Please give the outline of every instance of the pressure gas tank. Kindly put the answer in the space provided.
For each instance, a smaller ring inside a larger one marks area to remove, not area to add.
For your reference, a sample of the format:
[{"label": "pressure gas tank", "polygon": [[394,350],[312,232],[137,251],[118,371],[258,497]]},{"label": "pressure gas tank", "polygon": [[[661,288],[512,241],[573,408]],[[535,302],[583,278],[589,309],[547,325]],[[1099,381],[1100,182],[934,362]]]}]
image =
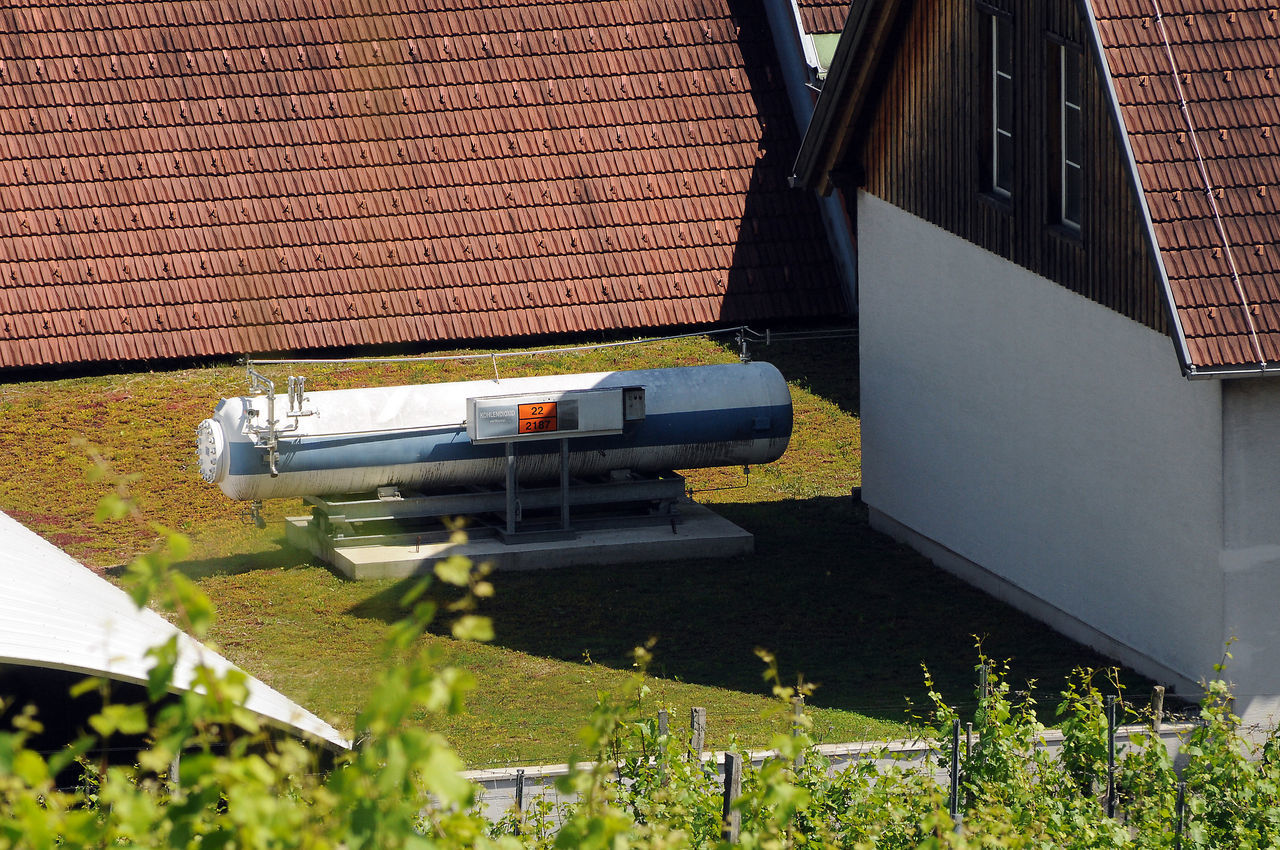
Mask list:
[{"label": "pressure gas tank", "polygon": [[198,427],[198,457],[201,476],[235,500],[367,492],[388,484],[423,491],[452,486],[500,484],[505,478],[507,445],[513,445],[521,484],[558,479],[562,440],[567,447],[572,476],[602,475],[618,469],[645,472],[766,463],[781,457],[789,441],[793,411],[788,386],[776,368],[766,363],[731,364],[375,388],[290,393],[224,399]]}]

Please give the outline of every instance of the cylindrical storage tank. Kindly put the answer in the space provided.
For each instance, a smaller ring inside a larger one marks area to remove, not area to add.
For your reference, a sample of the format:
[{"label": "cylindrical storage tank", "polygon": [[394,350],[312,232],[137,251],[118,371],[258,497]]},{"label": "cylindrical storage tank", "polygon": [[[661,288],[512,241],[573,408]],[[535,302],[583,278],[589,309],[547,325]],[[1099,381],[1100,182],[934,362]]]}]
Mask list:
[{"label": "cylindrical storage tank", "polygon": [[[778,369],[765,362],[374,388],[308,392],[301,409],[284,394],[274,396],[277,454],[274,476],[269,462],[268,396],[225,398],[198,428],[198,458],[201,475],[235,500],[367,492],[388,484],[422,491],[451,486],[501,484],[506,476],[506,443],[473,443],[467,434],[467,399],[618,388],[643,388],[643,417],[627,422],[621,433],[568,439],[570,474],[580,476],[605,474],[617,469],[645,472],[765,463],[778,459],[787,447],[792,425],[791,396]],[[515,443],[519,482],[555,481],[561,471],[559,438]]]}]

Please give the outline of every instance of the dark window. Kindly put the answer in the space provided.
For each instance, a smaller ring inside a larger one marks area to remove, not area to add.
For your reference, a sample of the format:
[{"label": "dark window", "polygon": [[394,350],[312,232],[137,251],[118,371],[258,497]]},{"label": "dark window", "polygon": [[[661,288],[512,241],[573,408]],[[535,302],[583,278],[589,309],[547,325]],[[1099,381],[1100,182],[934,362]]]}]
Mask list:
[{"label": "dark window", "polygon": [[1056,100],[1057,116],[1058,182],[1059,207],[1057,211],[1059,224],[1078,229],[1081,224],[1083,196],[1083,164],[1084,148],[1082,112],[1082,53],[1073,46],[1062,44],[1057,46],[1058,60],[1058,96]]},{"label": "dark window", "polygon": [[1014,162],[1013,145],[1013,94],[1014,76],[1013,53],[1013,29],[1011,19],[1003,15],[990,15],[990,67],[991,129],[990,166],[991,182],[989,188],[996,195],[1007,198],[1012,195]]}]

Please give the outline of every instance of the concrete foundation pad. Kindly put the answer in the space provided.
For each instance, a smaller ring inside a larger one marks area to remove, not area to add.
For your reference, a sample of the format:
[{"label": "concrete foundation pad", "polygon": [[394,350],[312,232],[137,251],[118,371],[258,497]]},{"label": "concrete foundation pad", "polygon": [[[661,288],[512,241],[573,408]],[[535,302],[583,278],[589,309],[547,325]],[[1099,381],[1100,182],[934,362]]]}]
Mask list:
[{"label": "concrete foundation pad", "polygon": [[292,517],[285,520],[289,543],[308,550],[353,580],[402,578],[428,571],[437,561],[456,554],[478,563],[489,563],[498,570],[532,570],[584,565],[610,565],[704,558],[719,558],[750,554],[754,549],[753,535],[699,504],[681,503],[677,522],[579,531],[570,539],[504,543],[499,539],[479,538],[462,545],[443,543],[392,545],[339,546],[313,531],[309,517]]}]

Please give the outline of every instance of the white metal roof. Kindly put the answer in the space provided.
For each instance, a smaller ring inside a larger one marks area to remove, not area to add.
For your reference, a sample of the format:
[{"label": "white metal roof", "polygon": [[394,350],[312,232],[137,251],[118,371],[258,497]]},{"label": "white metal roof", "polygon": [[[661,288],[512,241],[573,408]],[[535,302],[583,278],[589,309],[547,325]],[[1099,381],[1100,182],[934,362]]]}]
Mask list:
[{"label": "white metal roof", "polygon": [[[144,684],[151,664],[145,651],[178,634],[179,660],[174,676],[175,690],[190,689],[194,668],[201,663],[221,673],[236,665],[194,640],[150,609],[139,610],[125,593],[4,513],[0,513],[0,663],[52,668]],[[351,745],[335,728],[250,675],[246,708],[276,724],[343,749]]]}]

